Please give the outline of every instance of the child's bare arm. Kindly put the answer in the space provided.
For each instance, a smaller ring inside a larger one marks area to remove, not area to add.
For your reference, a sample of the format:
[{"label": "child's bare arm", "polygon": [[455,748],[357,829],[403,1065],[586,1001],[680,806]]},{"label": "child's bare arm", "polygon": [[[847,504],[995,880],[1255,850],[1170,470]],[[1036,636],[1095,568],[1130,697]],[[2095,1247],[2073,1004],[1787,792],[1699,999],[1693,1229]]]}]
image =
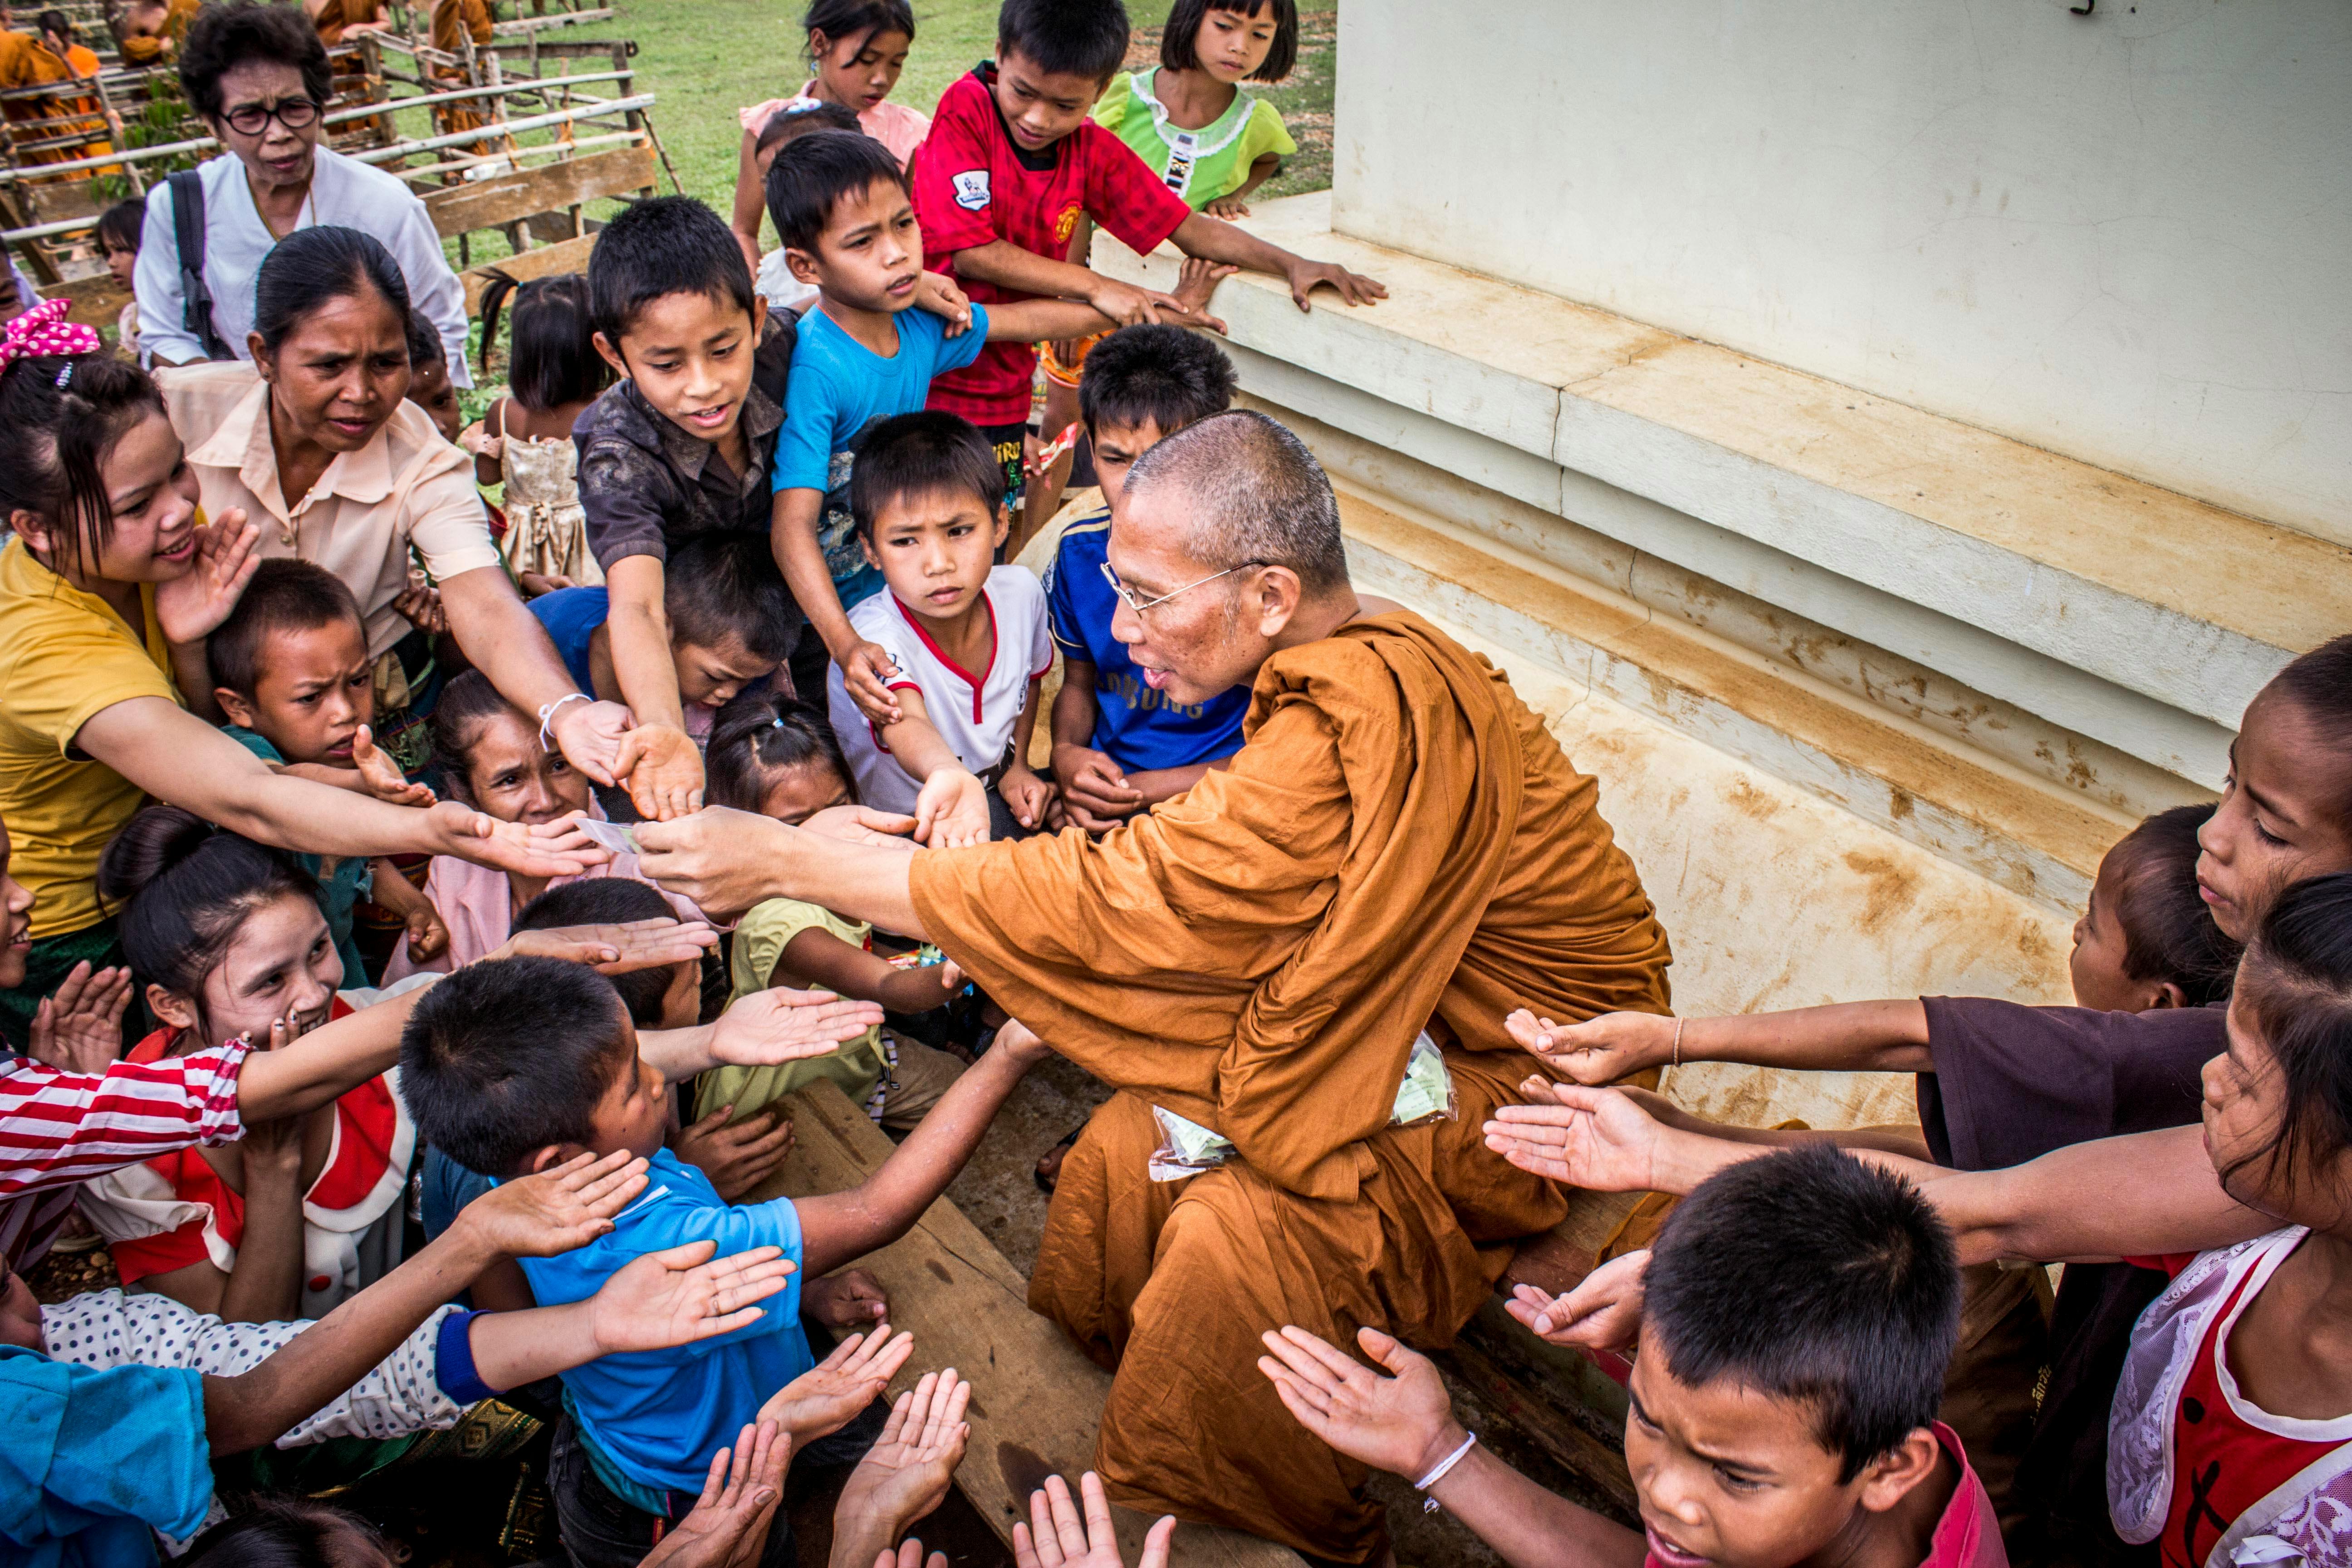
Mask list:
[{"label": "child's bare arm", "polygon": [[746,127],[741,139],[730,226],[755,279],[761,263],[760,247],[761,226],[764,213],[764,173],[757,158],[758,129]]},{"label": "child's bare arm", "polygon": [[432,901],[408,880],[394,863],[386,858],[376,858],[371,864],[371,901],[398,915],[404,923],[407,954],[411,962],[421,966],[429,965],[446,952],[451,934]]},{"label": "child's bare arm", "polygon": [[1055,793],[1053,784],[1038,775],[1028,763],[1032,739],[1041,704],[1042,676],[1033,677],[1013,729],[1012,758],[999,784],[999,794],[1023,826],[1034,829],[1044,822]]},{"label": "child's bare arm", "polygon": [[1580,1024],[1556,1025],[1522,1009],[1506,1021],[1513,1038],[1559,1074],[1583,1085],[1605,1084],[1675,1059],[1679,1038],[1679,1059],[1724,1061],[1790,1069],[1900,1072],[1934,1072],[1926,1009],[1917,998],[1902,998],[1715,1018],[1675,1018],[1660,1015],[1610,1013]]},{"label": "child's bare arm", "polygon": [[1270,152],[1262,154],[1253,163],[1249,176],[1240,187],[1223,196],[1207,203],[1202,210],[1215,217],[1227,220],[1249,215],[1247,197],[1281,170],[1282,164],[1279,155]]},{"label": "child's bare arm", "polygon": [[772,515],[771,550],[797,603],[802,605],[836,665],[843,668],[845,689],[863,713],[877,724],[895,722],[902,715],[896,696],[887,684],[897,667],[887,650],[861,636],[850,621],[835,589],[817,536],[824,493],[804,487],[776,491]]},{"label": "child's bare arm", "polygon": [[908,1139],[860,1185],[846,1192],[796,1201],[803,1241],[803,1278],[818,1278],[902,1237],[961,1171],[1000,1107],[1032,1065],[1048,1053],[1034,1034],[1013,1023],[999,1032],[995,1044],[961,1075]]},{"label": "child's bare arm", "polygon": [[1045,298],[1084,300],[1118,325],[1160,321],[1163,311],[1184,315],[1184,306],[1171,295],[1123,283],[1084,268],[1045,258],[1004,240],[996,240],[953,254],[952,264],[959,276]]},{"label": "child's bare arm", "polygon": [[621,699],[635,715],[639,725],[665,724],[683,731],[684,721],[664,599],[665,564],[650,555],[632,555],[614,562],[606,577],[609,593],[608,633],[615,679],[621,689]]},{"label": "child's bare arm", "polygon": [[898,692],[903,717],[880,730],[881,741],[905,773],[923,785],[917,801],[916,840],[934,847],[955,847],[987,841],[990,821],[984,787],[930,722],[919,690],[908,689]]},{"label": "child's bare arm", "polygon": [[1179,226],[1172,238],[1184,254],[1226,263],[1246,269],[1283,277],[1290,283],[1293,299],[1302,311],[1310,309],[1308,297],[1314,288],[1327,284],[1334,288],[1348,305],[1369,304],[1386,297],[1387,289],[1380,282],[1331,263],[1316,262],[1297,256],[1218,218],[1196,212]]},{"label": "child's bare arm", "polygon": [[769,983],[829,990],[844,996],[873,1002],[898,1013],[919,1013],[944,1005],[964,983],[961,970],[951,963],[927,967],[901,968],[822,929],[813,928],[799,931],[785,944]]}]

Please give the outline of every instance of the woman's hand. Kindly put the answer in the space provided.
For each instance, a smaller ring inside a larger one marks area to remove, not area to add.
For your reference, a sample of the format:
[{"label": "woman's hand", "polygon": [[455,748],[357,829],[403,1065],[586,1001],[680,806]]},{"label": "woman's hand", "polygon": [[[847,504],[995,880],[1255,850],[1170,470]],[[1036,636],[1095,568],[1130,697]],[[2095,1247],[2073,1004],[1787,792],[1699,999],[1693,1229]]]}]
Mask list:
[{"label": "woman's hand", "polygon": [[760,1186],[791,1154],[795,1138],[793,1121],[776,1106],[732,1122],[734,1107],[727,1104],[677,1133],[673,1148],[678,1159],[701,1170],[723,1200],[731,1204]]},{"label": "woman's hand", "polygon": [[625,784],[639,814],[649,820],[667,821],[698,811],[703,801],[704,772],[702,759],[691,738],[679,729],[666,723],[649,723],[637,726],[624,734],[612,771],[616,781]]},{"label": "woman's hand", "polygon": [[706,924],[681,922],[672,918],[656,917],[616,924],[543,929],[518,932],[479,962],[490,962],[520,956],[547,957],[584,963],[610,975],[699,960],[702,951],[717,944],[718,933]]},{"label": "woman's hand", "polygon": [[1499,1106],[1484,1128],[1486,1146],[1519,1168],[1559,1183],[1605,1192],[1660,1190],[1656,1164],[1665,1131],[1626,1095],[1616,1090],[1556,1084],[1542,1079],[1529,1079],[1521,1089],[1536,1103]]},{"label": "woman's hand", "polygon": [[776,1247],[761,1247],[724,1258],[712,1258],[718,1243],[709,1238],[638,1257],[614,1272],[590,1300],[593,1332],[599,1353],[663,1350],[742,1329],[763,1315],[755,1304],[782,1291],[795,1268]]},{"label": "woman's hand", "polygon": [[439,802],[425,809],[430,840],[424,847],[429,853],[446,854],[493,868],[529,878],[549,879],[576,875],[610,860],[611,855],[583,833],[572,817],[537,825],[500,821],[459,802]]},{"label": "woman's hand", "polygon": [[101,1076],[121,1055],[121,1024],[132,991],[131,974],[126,966],[93,971],[87,960],[77,963],[52,995],[41,1000],[30,1026],[29,1054],[38,1061],[65,1072],[89,1076]]},{"label": "woman's hand", "polygon": [[229,508],[218,519],[195,528],[196,549],[193,566],[184,575],[156,585],[153,601],[158,626],[169,641],[185,646],[199,643],[226,620],[239,600],[261,559],[253,552],[261,531],[248,520],[243,508]]},{"label": "woman's hand", "polygon": [[565,759],[596,783],[610,787],[619,783],[619,765],[625,737],[636,727],[635,717],[626,706],[609,700],[569,700],[555,708],[545,722],[550,736]]},{"label": "woman's hand", "polygon": [[1385,1378],[1305,1330],[1289,1326],[1261,1335],[1272,1355],[1259,1358],[1258,1368],[1274,1382],[1284,1404],[1306,1428],[1342,1455],[1411,1480],[1423,1476],[1457,1446],[1465,1435],[1453,1418],[1449,1397],[1433,1363],[1377,1329],[1360,1328],[1357,1337],[1365,1352],[1395,1375]]},{"label": "woman's hand", "polygon": [[713,1026],[709,1049],[714,1060],[724,1065],[751,1067],[772,1066],[830,1054],[842,1044],[858,1037],[882,1022],[884,1009],[877,1003],[844,999],[828,992],[773,988],[745,996],[733,1003]]},{"label": "woman's hand", "polygon": [[886,1289],[866,1271],[852,1268],[804,1283],[802,1311],[829,1327],[869,1329],[887,1321],[888,1302]]},{"label": "woman's hand", "polygon": [[1582,1023],[1562,1026],[1521,1008],[1505,1019],[1507,1031],[1520,1047],[1544,1061],[1548,1068],[1579,1084],[1604,1085],[1669,1061],[1679,1021],[1667,1016],[1628,1012],[1605,1014]]},{"label": "woman's hand", "polygon": [[[1049,1476],[1043,1489],[1031,1495],[1029,1523],[1013,1523],[1015,1568],[1124,1568],[1105,1491],[1097,1476],[1089,1470],[1082,1475],[1080,1485],[1084,1509],[1083,1523],[1066,1484],[1058,1475]],[[1176,1519],[1168,1515],[1154,1523],[1146,1537],[1138,1568],[1168,1568]]]},{"label": "woman's hand", "polygon": [[359,773],[364,792],[377,799],[398,805],[422,808],[435,804],[436,796],[427,785],[408,781],[396,763],[376,745],[370,725],[360,725],[353,737],[352,763]]},{"label": "woman's hand", "polygon": [[743,1426],[731,1450],[722,1449],[714,1456],[709,1474],[697,1505],[643,1557],[639,1568],[753,1568],[761,1560],[792,1449],[791,1438],[768,1423]]},{"label": "woman's hand", "polygon": [[462,1209],[451,1227],[467,1226],[469,1238],[491,1254],[503,1257],[551,1257],[585,1245],[613,1231],[611,1217],[627,1206],[647,1184],[647,1161],[622,1150],[600,1157],[587,1152],[545,1171],[503,1182]]},{"label": "woman's hand", "polygon": [[1645,1294],[1644,1284],[1650,1252],[1645,1249],[1621,1256],[1599,1266],[1570,1292],[1555,1298],[1531,1285],[1517,1285],[1505,1310],[1539,1337],[1555,1345],[1604,1351],[1625,1351],[1638,1341]]},{"label": "woman's hand", "polygon": [[761,1409],[760,1420],[775,1420],[793,1435],[795,1444],[803,1446],[841,1428],[870,1405],[909,1357],[914,1347],[910,1334],[892,1335],[887,1324],[877,1324],[870,1334],[851,1334],[820,1363],[774,1394]]},{"label": "woman's hand", "polygon": [[988,842],[991,824],[985,786],[976,776],[961,767],[941,767],[934,771],[919,791],[916,805],[915,840],[935,848],[954,848]]},{"label": "woman's hand", "polygon": [[945,319],[947,324],[943,335],[950,339],[960,336],[970,328],[971,320],[969,298],[953,280],[942,273],[927,269],[919,275],[914,301],[915,307]]},{"label": "woman's hand", "polygon": [[1055,792],[1053,784],[1023,763],[1016,763],[1007,768],[1000,783],[999,793],[1023,826],[1035,830],[1044,824]]},{"label": "woman's hand", "polygon": [[970,1428],[964,1418],[971,1386],[951,1369],[928,1374],[896,1402],[881,1437],[861,1460],[844,1487],[836,1507],[836,1532],[887,1542],[936,1509],[943,1499],[969,1440]]}]

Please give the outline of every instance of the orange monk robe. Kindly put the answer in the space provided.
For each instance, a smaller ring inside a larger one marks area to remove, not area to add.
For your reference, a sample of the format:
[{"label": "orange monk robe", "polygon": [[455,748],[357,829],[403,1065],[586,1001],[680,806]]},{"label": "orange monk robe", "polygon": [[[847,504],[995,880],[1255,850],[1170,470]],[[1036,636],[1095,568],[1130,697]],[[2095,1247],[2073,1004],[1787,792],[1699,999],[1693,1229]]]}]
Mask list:
[{"label": "orange monk robe", "polygon": [[[468,37],[478,50],[492,43],[494,19],[485,0],[435,0],[431,16],[430,41],[432,47],[449,54],[461,54],[461,36]],[[488,121],[479,99],[451,103],[436,110],[443,132],[452,134],[478,128]],[[459,89],[468,85],[461,74],[436,75],[435,80],[437,90]],[[478,144],[460,150],[473,152],[483,151]]]},{"label": "orange monk robe", "polygon": [[[1296,1424],[1255,1367],[1261,1331],[1295,1322],[1342,1345],[1368,1323],[1421,1347],[1444,1346],[1491,1290],[1519,1239],[1564,1217],[1561,1194],[1484,1149],[1480,1124],[1538,1064],[1508,1040],[1502,1019],[1523,1004],[1557,1019],[1666,1008],[1669,948],[1633,865],[1597,811],[1597,794],[1497,671],[1409,612],[1364,620],[1268,660],[1256,680],[1242,752],[1184,795],[1095,842],[1080,832],[914,858],[911,892],[925,930],[1008,1011],[1118,1090],[1064,1163],[1029,1300],[1115,1373],[1096,1462],[1118,1501],[1247,1530],[1328,1558],[1364,1561],[1384,1540],[1364,1468],[1339,1457]],[[1410,1047],[1424,1025],[1444,1044],[1458,1104],[1456,1119],[1403,1131],[1387,1127]],[[1178,1184],[1149,1180],[1156,1104],[1216,1130],[1238,1145],[1231,1163]]]},{"label": "orange monk robe", "polygon": [[[71,45],[63,59],[38,38],[14,31],[0,31],[0,89],[46,85],[95,77],[100,66],[96,55],[86,47]],[[5,106],[5,119],[23,126],[48,122],[19,133],[26,140],[103,131],[104,123],[96,97],[10,100]],[[100,141],[82,146],[32,150],[20,154],[25,162],[55,163],[112,152],[111,142]],[[120,173],[116,169],[95,171],[103,174]]]},{"label": "orange monk robe", "polygon": [[143,67],[158,63],[184,38],[187,27],[201,6],[202,0],[169,0],[161,22],[161,29],[157,34],[126,33],[118,39],[119,51],[126,66]]}]

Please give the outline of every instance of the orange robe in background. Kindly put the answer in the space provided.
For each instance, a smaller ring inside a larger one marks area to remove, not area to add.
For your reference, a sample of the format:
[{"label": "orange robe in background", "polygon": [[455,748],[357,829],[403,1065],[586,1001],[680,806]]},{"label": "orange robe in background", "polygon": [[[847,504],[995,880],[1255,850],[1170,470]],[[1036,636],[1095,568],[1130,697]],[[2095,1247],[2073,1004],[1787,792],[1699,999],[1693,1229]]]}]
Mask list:
[{"label": "orange robe in background", "polygon": [[[436,0],[431,13],[430,45],[447,54],[461,54],[461,32],[478,48],[487,47],[493,40],[493,17],[486,0]],[[448,104],[436,111],[443,133],[447,134],[476,129],[488,122],[481,106],[484,100],[475,100]],[[436,90],[450,90],[468,86],[461,73],[436,74]],[[459,147],[458,152],[479,153],[488,150],[478,143]]]},{"label": "orange robe in background", "polygon": [[201,6],[202,0],[169,0],[161,33],[157,35],[130,34],[118,39],[119,53],[126,66],[141,67],[157,64],[184,40],[187,27]]},{"label": "orange robe in background", "polygon": [[[0,89],[13,89],[94,78],[100,67],[96,54],[82,46],[70,46],[64,59],[33,36],[13,31],[0,31]],[[29,139],[102,131],[105,125],[96,97],[16,100],[5,104],[5,118],[21,126],[47,121],[37,130],[21,132]],[[22,162],[54,163],[111,153],[111,141],[101,141],[83,146],[44,149],[21,153]],[[84,173],[115,174],[120,169],[104,169]]]},{"label": "orange robe in background", "polygon": [[[1409,612],[1362,620],[1265,665],[1233,765],[1097,841],[1079,833],[916,856],[911,890],[926,931],[1007,1010],[1117,1089],[1064,1163],[1029,1300],[1115,1373],[1096,1459],[1115,1500],[1249,1531],[1325,1557],[1362,1562],[1385,1538],[1365,1471],[1300,1428],[1255,1367],[1261,1331],[1294,1322],[1344,1346],[1368,1323],[1423,1348],[1445,1345],[1493,1288],[1518,1240],[1564,1217],[1562,1194],[1484,1149],[1480,1124],[1538,1064],[1508,1040],[1502,1020],[1520,1005],[1564,1020],[1615,1010],[1666,1011],[1669,948],[1633,864],[1599,813],[1596,782],[1579,773],[1501,674]],[[1387,1124],[1411,1047],[1424,1026],[1444,1047],[1458,1106],[1455,1119],[1398,1131]],[[1226,1166],[1177,1184],[1149,1179],[1157,1105],[1216,1130],[1238,1146]]]}]

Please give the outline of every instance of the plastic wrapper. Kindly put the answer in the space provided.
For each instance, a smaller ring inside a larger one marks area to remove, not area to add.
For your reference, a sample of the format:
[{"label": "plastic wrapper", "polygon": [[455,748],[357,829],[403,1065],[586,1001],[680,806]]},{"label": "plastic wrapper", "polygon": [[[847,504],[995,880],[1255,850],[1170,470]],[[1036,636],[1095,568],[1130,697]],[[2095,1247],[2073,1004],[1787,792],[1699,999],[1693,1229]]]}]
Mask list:
[{"label": "plastic wrapper", "polygon": [[[1155,1182],[1178,1182],[1219,1167],[1234,1155],[1234,1144],[1219,1133],[1156,1105],[1152,1110],[1160,1139],[1149,1162],[1149,1176]],[[1458,1117],[1457,1099],[1440,1048],[1425,1031],[1418,1037],[1409,1055],[1406,1069],[1395,1099],[1391,1126],[1410,1127]]]}]

